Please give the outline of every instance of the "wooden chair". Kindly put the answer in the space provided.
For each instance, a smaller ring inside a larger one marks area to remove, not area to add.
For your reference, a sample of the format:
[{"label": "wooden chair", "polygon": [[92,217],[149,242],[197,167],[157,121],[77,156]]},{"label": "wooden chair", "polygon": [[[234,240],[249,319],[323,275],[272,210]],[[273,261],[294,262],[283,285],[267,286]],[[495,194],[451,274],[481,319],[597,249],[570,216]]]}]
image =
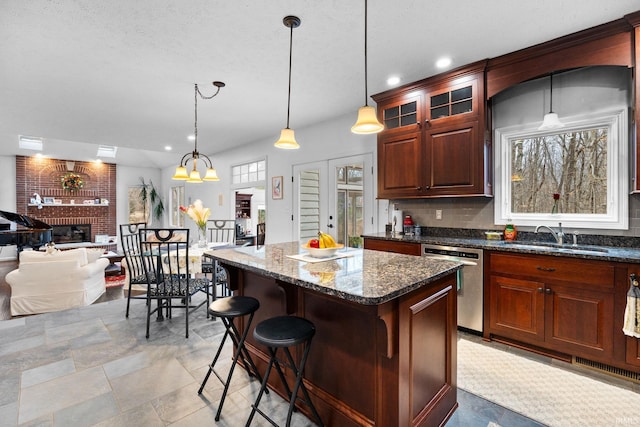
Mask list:
[{"label": "wooden chair", "polygon": [[[127,303],[125,316],[128,318],[131,299],[146,299],[146,294],[147,279],[143,265],[144,260],[140,253],[140,231],[146,228],[146,223],[130,223],[119,225],[122,250],[125,256],[124,266],[128,282]],[[132,286],[136,285],[144,287],[144,293],[132,297]]]},{"label": "wooden chair", "polygon": [[[189,251],[189,229],[166,229],[156,228],[140,230],[140,253],[144,259],[142,263],[147,280],[147,307],[146,338],[149,338],[150,322],[151,315],[157,312],[160,320],[165,315],[170,319],[174,308],[185,308],[185,337],[189,338],[189,313],[205,304],[209,305],[208,279],[191,277],[189,269],[190,262]],[[207,295],[206,301],[196,305],[191,304],[192,295],[202,291]],[[152,309],[154,299],[157,303],[156,308]],[[182,234],[183,238],[176,237]]]}]

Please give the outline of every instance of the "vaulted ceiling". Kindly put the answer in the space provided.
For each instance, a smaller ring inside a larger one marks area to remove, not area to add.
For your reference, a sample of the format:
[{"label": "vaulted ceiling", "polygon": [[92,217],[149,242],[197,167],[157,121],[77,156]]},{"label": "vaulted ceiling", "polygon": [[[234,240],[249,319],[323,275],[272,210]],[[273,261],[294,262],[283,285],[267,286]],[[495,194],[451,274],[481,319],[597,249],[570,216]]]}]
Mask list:
[{"label": "vaulted ceiling", "polygon": [[[0,155],[33,154],[18,148],[18,135],[45,137],[45,155],[85,161],[94,158],[97,144],[119,146],[116,163],[133,164],[140,159],[132,150],[143,150],[148,165],[167,166],[194,146],[186,137],[194,131],[194,82],[199,84],[204,95],[214,93],[210,81],[219,80],[227,84],[213,100],[200,100],[198,115],[199,150],[208,154],[271,137],[275,141],[286,121],[289,54],[289,30],[281,21],[286,14],[299,16],[303,24],[294,30],[291,105],[291,127],[295,129],[347,114],[356,115],[356,109],[364,103],[364,0],[183,0],[102,0],[2,0],[0,4]],[[389,89],[385,79],[395,74],[404,84],[442,72],[434,63],[442,56],[452,57],[451,68],[513,51],[623,17],[639,9],[638,0],[543,0],[524,2],[509,0],[395,0],[368,0],[368,41],[369,95]],[[165,145],[174,147],[171,153],[165,152]]]}]

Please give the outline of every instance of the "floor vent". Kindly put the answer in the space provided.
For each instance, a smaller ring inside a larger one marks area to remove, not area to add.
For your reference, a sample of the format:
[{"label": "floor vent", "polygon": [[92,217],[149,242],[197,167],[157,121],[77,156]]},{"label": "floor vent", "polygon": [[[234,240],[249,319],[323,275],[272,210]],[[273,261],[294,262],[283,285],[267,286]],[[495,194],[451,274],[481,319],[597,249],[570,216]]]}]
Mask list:
[{"label": "floor vent", "polygon": [[580,366],[624,379],[632,381],[636,383],[640,383],[640,373],[638,373],[624,369],[615,367],[602,363],[593,361],[579,357],[574,357],[573,363]]}]

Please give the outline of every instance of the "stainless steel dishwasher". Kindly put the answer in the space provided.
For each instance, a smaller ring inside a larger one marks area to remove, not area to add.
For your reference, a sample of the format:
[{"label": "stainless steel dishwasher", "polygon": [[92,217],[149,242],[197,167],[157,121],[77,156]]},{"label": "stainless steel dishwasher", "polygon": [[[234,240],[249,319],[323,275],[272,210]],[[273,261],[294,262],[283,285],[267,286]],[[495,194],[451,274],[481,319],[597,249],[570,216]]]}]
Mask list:
[{"label": "stainless steel dishwasher", "polygon": [[437,259],[461,262],[464,266],[461,274],[459,278],[457,298],[458,306],[458,327],[463,329],[482,333],[483,329],[483,249],[463,248],[447,246],[426,244],[422,244],[422,256]]}]

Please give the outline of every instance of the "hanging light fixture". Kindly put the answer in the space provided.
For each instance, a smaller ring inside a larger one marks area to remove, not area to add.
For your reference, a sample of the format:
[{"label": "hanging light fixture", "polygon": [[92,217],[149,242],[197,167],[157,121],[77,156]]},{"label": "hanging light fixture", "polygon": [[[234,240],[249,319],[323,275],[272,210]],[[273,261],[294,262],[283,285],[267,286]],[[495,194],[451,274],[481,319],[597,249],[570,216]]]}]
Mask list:
[{"label": "hanging light fixture", "polygon": [[365,10],[364,17],[365,15],[364,50],[365,78],[364,77],[365,89],[365,105],[359,108],[358,115],[356,123],[352,126],[351,131],[357,134],[369,134],[378,133],[383,130],[384,126],[378,120],[375,108],[368,105],[368,89],[367,82],[368,78],[367,69],[367,0],[365,0]]},{"label": "hanging light fixture", "polygon": [[543,122],[538,129],[541,130],[547,130],[561,128],[564,126],[560,121],[557,114],[553,110],[552,106],[553,98],[553,72],[550,75],[550,106],[549,113],[545,114]]},{"label": "hanging light fixture", "polygon": [[[211,99],[217,95],[222,87],[225,87],[225,83],[218,81],[212,83],[217,89],[213,95],[207,97],[203,96],[199,89],[197,84],[195,84],[194,103],[194,118],[194,151],[183,156],[178,167],[176,169],[172,180],[185,180],[189,183],[200,183],[203,181],[219,181],[219,177],[217,176],[217,172],[213,166],[209,157],[198,152],[197,145],[198,140],[197,119],[197,104],[198,96],[206,100]],[[203,179],[200,173],[197,169],[197,160],[202,158],[208,168]],[[187,173],[187,164],[191,159],[193,166],[191,173]]]},{"label": "hanging light fixture", "polygon": [[290,29],[289,75],[288,92],[287,119],[286,128],[281,130],[280,138],[274,143],[275,147],[283,149],[298,149],[299,145],[295,139],[294,131],[289,127],[290,109],[291,81],[292,59],[292,48],[293,28],[300,27],[301,21],[297,16],[286,16],[283,20],[284,25]]}]

